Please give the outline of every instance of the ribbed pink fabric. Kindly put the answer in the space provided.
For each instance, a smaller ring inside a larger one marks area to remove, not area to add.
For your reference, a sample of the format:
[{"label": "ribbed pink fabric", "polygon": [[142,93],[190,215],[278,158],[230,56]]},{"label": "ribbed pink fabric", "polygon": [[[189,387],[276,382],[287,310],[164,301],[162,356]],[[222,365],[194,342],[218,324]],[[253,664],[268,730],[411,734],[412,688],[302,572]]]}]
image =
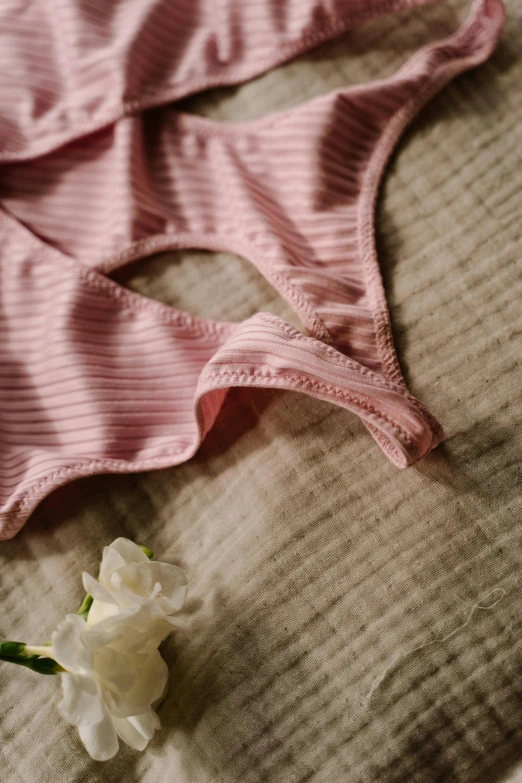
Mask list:
[{"label": "ribbed pink fabric", "polygon": [[[437,421],[407,390],[396,359],[374,244],[374,208],[379,183],[389,155],[407,124],[436,91],[457,74],[483,61],[494,47],[504,20],[502,0],[476,0],[467,21],[455,35],[419,51],[389,80],[327,94],[301,106],[254,122],[228,124],[181,113],[170,107],[140,110],[212,85],[243,80],[367,17],[421,2],[280,2],[228,0],[216,13],[214,3],[131,0],[118,4],[72,1],[53,4],[8,2],[1,28],[14,61],[12,93],[1,83],[0,153],[1,167],[0,350],[0,537],[12,537],[40,500],[52,489],[79,476],[103,472],[129,472],[180,463],[192,456],[212,425],[230,386],[256,386],[297,390],[337,404],[358,414],[393,463],[403,468],[426,454],[444,437]],[[180,246],[227,250],[248,257],[296,310],[311,336],[305,336],[276,316],[261,313],[240,324],[196,318],[121,288],[107,276],[127,262],[154,252]]]}]

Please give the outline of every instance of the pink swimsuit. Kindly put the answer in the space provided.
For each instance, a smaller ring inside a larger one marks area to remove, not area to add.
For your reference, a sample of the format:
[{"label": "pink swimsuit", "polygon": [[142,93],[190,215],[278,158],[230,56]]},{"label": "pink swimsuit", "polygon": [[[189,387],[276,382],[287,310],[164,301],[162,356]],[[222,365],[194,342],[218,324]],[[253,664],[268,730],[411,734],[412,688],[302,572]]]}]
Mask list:
[{"label": "pink swimsuit", "polygon": [[[129,472],[177,464],[191,458],[213,423],[230,386],[253,386],[295,390],[332,402],[358,414],[388,457],[401,468],[426,455],[444,437],[439,423],[407,390],[396,358],[374,243],[374,205],[384,167],[401,133],[424,104],[453,77],[489,57],[505,20],[501,0],[475,0],[467,22],[451,37],[420,50],[389,80],[332,92],[290,110],[254,122],[224,123],[178,112],[166,102],[209,87],[243,81],[373,15],[422,4],[428,0],[373,2],[366,0],[196,0],[174,3],[170,0],[55,0],[6,0],[0,10],[0,134],[0,537],[12,537],[41,499],[54,488],[77,477],[104,472]],[[110,279],[110,273],[132,260],[166,249],[190,247],[230,251],[251,260],[295,310],[310,335],[306,336],[273,314],[260,313],[239,324],[198,318],[126,290]]]}]

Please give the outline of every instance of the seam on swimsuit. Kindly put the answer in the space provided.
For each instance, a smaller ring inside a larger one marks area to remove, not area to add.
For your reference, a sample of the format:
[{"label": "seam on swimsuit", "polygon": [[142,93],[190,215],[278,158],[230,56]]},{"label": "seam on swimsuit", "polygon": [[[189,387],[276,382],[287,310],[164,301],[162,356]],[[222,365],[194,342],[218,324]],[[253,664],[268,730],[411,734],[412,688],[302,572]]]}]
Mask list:
[{"label": "seam on swimsuit", "polygon": [[[53,484],[57,480],[68,476],[73,480],[80,477],[84,474],[88,476],[109,472],[133,473],[151,469],[172,466],[172,458],[177,456],[187,451],[187,447],[174,450],[166,450],[162,457],[152,457],[134,462],[109,458],[87,458],[87,460],[66,465],[48,474],[26,488],[23,495],[16,500],[9,510],[0,514],[0,520],[3,515],[6,521],[2,526],[0,522],[0,541],[2,533],[19,530],[23,523],[18,524],[17,519],[21,513],[31,512],[34,507],[34,499],[41,494],[40,490]],[[37,506],[45,495],[37,500]],[[8,521],[11,517],[12,522]]]},{"label": "seam on swimsuit", "polygon": [[165,322],[184,330],[189,330],[193,334],[201,334],[209,336],[227,335],[233,330],[238,327],[240,323],[215,321],[207,318],[201,319],[186,312],[178,310],[170,306],[123,287],[94,268],[87,267],[82,261],[73,259],[39,240],[22,224],[3,210],[9,231],[23,230],[42,258],[42,262],[54,267],[55,255],[59,256],[61,264],[66,265],[84,282],[90,287],[99,291],[109,298],[114,299],[132,311],[141,311],[149,312]]},{"label": "seam on swimsuit", "polygon": [[351,392],[339,386],[308,378],[304,379],[297,375],[286,373],[280,377],[256,371],[250,372],[220,371],[205,374],[205,378],[211,381],[218,380],[224,380],[229,377],[244,380],[258,380],[264,383],[277,384],[280,380],[289,381],[291,386],[300,387],[310,387],[322,390],[352,402],[355,406],[363,409],[389,424],[398,434],[399,438],[406,447],[416,450],[416,445],[407,431],[394,421],[369,403],[365,402]]},{"label": "seam on swimsuit", "polygon": [[[197,248],[220,252],[232,252],[243,257],[256,268],[265,279],[293,306],[297,315],[304,320],[304,325],[309,327],[311,332],[318,335],[326,344],[331,345],[333,341],[332,337],[326,325],[307,299],[292,282],[290,274],[286,275],[277,270],[269,259],[266,259],[262,250],[259,246],[246,240],[239,235],[233,234],[223,237],[218,234],[197,234],[173,232],[153,236],[134,242],[115,256],[106,258],[95,268],[87,270],[102,275],[102,279],[113,285],[119,285],[106,276],[117,269],[140,258],[136,253],[147,253],[161,252],[171,249]],[[225,333],[231,326],[239,327],[242,322],[217,322],[226,326],[221,327]],[[187,312],[171,309],[181,317],[196,318]],[[138,298],[144,295],[132,292]]]},{"label": "seam on swimsuit", "polygon": [[[363,376],[367,377],[373,381],[378,385],[391,391],[396,392],[410,401],[416,401],[409,392],[402,387],[373,372],[371,369],[364,366],[332,347],[326,344],[322,344],[321,350],[337,363],[345,366]],[[313,338],[303,334],[293,327],[285,322],[280,322],[276,317],[266,313],[260,313],[256,316],[275,326],[293,339],[310,344],[314,347],[318,341]]]},{"label": "seam on swimsuit", "polygon": [[[432,430],[434,439],[442,435],[442,427],[425,406],[409,393],[395,351],[391,321],[375,243],[375,214],[378,195],[386,168],[392,154],[407,127],[434,96],[453,78],[465,70],[468,64],[480,64],[495,45],[494,40],[487,43],[485,56],[483,52],[484,46],[480,47],[478,53],[459,56],[450,62],[440,62],[435,72],[426,76],[424,86],[401,107],[395,113],[374,152],[364,178],[362,192],[366,197],[362,197],[357,222],[357,231],[367,286],[370,293],[371,312],[377,341],[377,346],[383,367],[388,377],[402,386],[412,403],[423,416]],[[453,34],[420,50],[411,59],[419,60],[434,51],[450,48],[458,45],[465,46],[484,20],[479,14],[481,2],[476,0],[467,21]]]},{"label": "seam on swimsuit", "polygon": [[[442,428],[421,402],[410,393],[407,388],[393,383],[384,376],[379,375],[367,368],[327,345],[321,345],[322,350],[338,364],[343,365],[359,374],[372,380],[378,386],[398,394],[410,403],[426,422],[430,429],[434,440],[442,436]],[[257,316],[276,326],[295,340],[313,343],[313,339],[303,334],[284,322],[281,324],[273,315],[262,313]]]}]

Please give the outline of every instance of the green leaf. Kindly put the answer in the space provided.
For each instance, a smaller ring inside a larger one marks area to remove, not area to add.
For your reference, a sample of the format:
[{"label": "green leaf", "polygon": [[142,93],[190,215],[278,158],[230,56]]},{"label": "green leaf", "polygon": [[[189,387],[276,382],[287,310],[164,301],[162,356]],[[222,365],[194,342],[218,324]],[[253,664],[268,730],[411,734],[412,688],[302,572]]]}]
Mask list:
[{"label": "green leaf", "polygon": [[81,605],[76,614],[84,618],[84,620],[87,620],[88,614],[91,606],[93,602],[93,598],[91,595],[87,594],[84,599]]},{"label": "green leaf", "polygon": [[153,558],[154,554],[152,550],[148,547],[145,545],[141,544],[137,544],[139,547],[146,555],[149,559],[149,560]]},{"label": "green leaf", "polygon": [[57,674],[57,673],[67,671],[62,667],[54,660],[50,658],[41,657],[37,657],[32,666],[33,670],[38,673],[46,675]]}]

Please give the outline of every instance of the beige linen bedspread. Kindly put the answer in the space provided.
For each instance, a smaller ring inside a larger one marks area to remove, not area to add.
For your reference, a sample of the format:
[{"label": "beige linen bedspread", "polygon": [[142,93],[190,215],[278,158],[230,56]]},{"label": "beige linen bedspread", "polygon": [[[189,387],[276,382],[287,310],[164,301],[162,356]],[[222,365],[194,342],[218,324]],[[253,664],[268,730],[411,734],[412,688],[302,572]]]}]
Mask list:
[{"label": "beige linen bedspread", "polygon": [[[103,546],[122,535],[149,545],[160,559],[184,566],[190,579],[188,607],[192,634],[170,638],[163,647],[170,669],[170,690],[159,711],[163,726],[142,755],[125,747],[107,764],[91,761],[73,729],[58,716],[59,680],[0,663],[0,780],[5,783],[430,783],[492,783],[522,780],[522,654],[521,401],[522,4],[507,0],[508,24],[492,60],[459,78],[432,101],[408,131],[388,169],[377,211],[378,245],[399,358],[412,392],[427,404],[445,426],[447,441],[417,466],[400,472],[384,457],[358,419],[343,410],[300,394],[232,389],[217,422],[197,456],[184,466],[140,475],[98,477],[73,483],[49,496],[14,540],[0,543],[1,638],[42,643],[66,612],[75,610],[82,597],[81,570],[95,574]],[[298,103],[333,88],[390,75],[417,47],[455,28],[470,4],[458,1],[379,19],[243,86],[205,94],[184,103],[185,108],[223,119],[246,120]],[[172,254],[136,264],[119,279],[146,294],[197,314],[238,321],[266,309],[297,323],[289,308],[246,259],[197,251]]]}]

